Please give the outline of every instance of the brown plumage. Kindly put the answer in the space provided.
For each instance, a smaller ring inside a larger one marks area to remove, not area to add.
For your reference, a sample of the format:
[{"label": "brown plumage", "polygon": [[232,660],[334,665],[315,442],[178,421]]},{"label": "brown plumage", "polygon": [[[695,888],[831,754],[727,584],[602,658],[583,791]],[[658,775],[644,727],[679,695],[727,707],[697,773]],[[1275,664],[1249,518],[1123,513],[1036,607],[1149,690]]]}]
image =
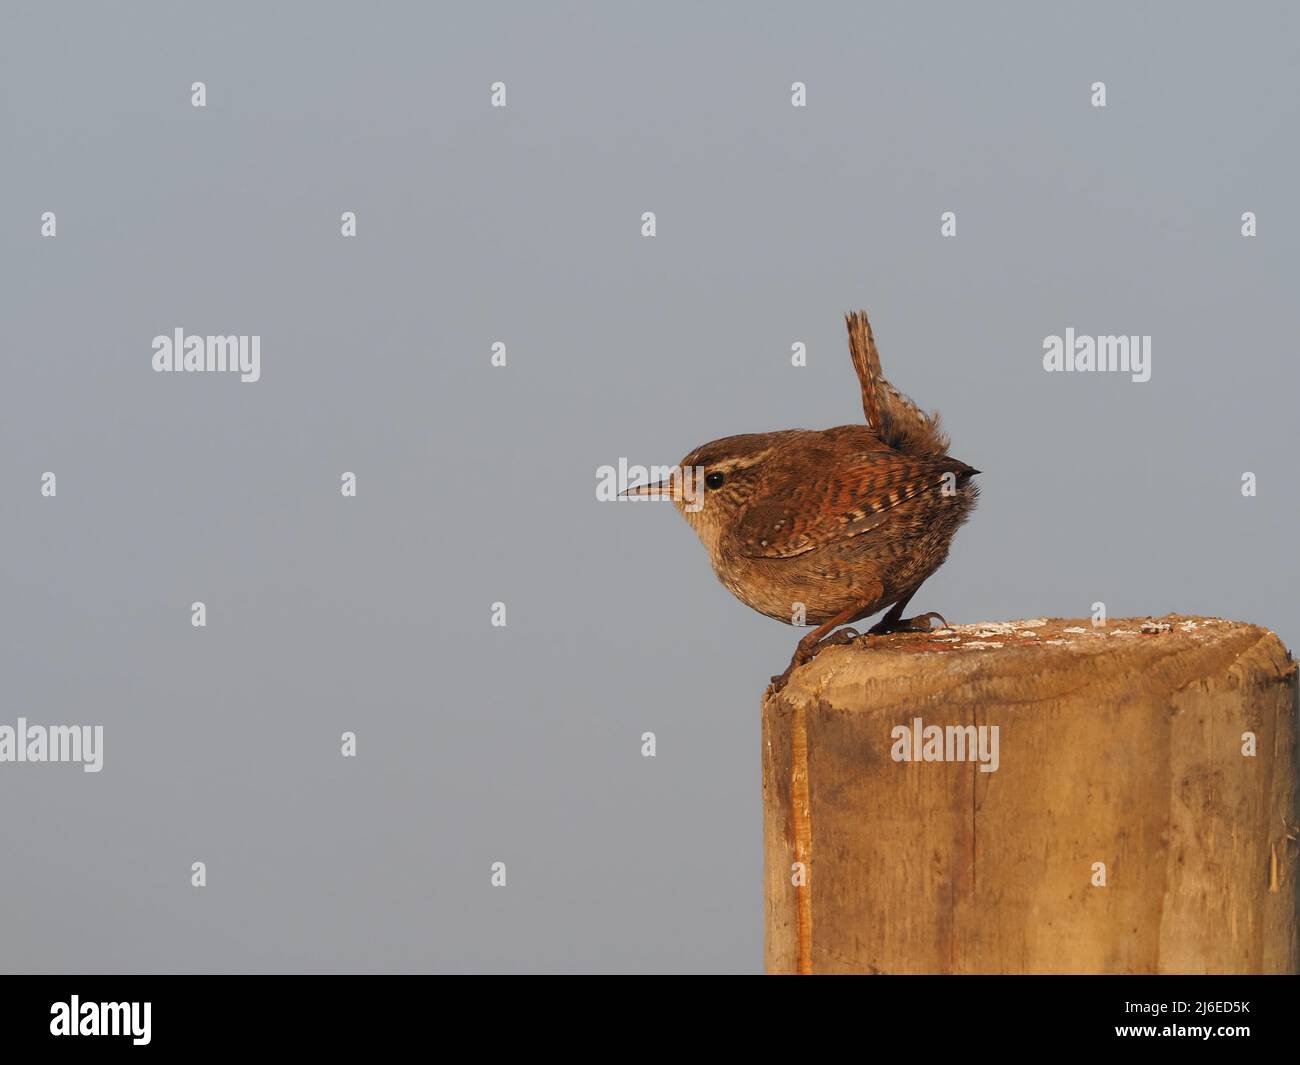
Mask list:
[{"label": "brown plumage", "polygon": [[900,615],[914,592],[946,559],[951,539],[974,505],[979,491],[970,478],[980,472],[948,455],[949,438],[940,430],[938,415],[925,413],[884,378],[867,314],[860,311],[846,316],[852,361],[859,379],[867,425],[847,425],[820,431],[794,430],[734,436],[712,441],[687,454],[671,482],[631,489],[628,494],[669,493],[705,545],[718,578],[740,601],[773,618],[793,624],[800,615],[819,628],[801,640],[787,672],[773,681],[780,685],[794,667],[814,656],[822,647],[857,633],[827,635],[834,628],[892,607],[872,633],[928,627],[933,614],[905,620]]}]

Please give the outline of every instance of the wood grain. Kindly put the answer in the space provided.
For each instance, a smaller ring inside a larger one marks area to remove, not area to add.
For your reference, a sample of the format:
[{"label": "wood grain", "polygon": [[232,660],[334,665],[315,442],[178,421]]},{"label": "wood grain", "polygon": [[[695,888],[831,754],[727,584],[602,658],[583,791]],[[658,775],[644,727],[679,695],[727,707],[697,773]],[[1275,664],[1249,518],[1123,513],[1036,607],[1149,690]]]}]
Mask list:
[{"label": "wood grain", "polygon": [[[1297,971],[1297,667],[1275,634],[1255,626],[1209,618],[1113,619],[1106,626],[1060,619],[964,626],[927,635],[869,637],[824,651],[762,705],[767,967],[770,972],[989,973],[1292,973]],[[978,760],[897,761],[892,730],[920,718],[926,726],[998,726],[997,771],[982,773]],[[795,862],[805,863],[803,886],[791,881]],[[1253,734],[1255,755],[1242,754]]]}]

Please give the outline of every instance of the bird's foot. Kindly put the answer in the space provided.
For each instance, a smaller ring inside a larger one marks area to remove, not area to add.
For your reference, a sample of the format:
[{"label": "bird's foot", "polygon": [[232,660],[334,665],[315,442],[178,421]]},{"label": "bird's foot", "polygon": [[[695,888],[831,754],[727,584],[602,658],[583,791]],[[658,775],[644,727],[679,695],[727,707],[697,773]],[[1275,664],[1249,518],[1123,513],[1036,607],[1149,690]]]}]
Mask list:
[{"label": "bird's foot", "polygon": [[901,618],[891,622],[887,619],[883,620],[868,630],[870,635],[884,635],[894,633],[921,632],[928,632],[932,631],[931,621],[936,618],[944,629],[949,626],[944,617],[937,612],[930,612],[909,618]]},{"label": "bird's foot", "polygon": [[810,658],[814,656],[827,647],[845,644],[859,638],[861,634],[850,626],[833,632],[817,643]]},{"label": "bird's foot", "polygon": [[793,664],[780,675],[774,675],[770,678],[769,693],[776,694],[782,691],[787,684],[791,673],[794,667]]},{"label": "bird's foot", "polygon": [[860,634],[852,628],[843,628],[828,635],[820,641],[810,644],[800,641],[788,667],[784,672],[771,678],[771,685],[774,693],[783,690],[794,670],[812,660],[827,647],[846,644],[860,638]]}]

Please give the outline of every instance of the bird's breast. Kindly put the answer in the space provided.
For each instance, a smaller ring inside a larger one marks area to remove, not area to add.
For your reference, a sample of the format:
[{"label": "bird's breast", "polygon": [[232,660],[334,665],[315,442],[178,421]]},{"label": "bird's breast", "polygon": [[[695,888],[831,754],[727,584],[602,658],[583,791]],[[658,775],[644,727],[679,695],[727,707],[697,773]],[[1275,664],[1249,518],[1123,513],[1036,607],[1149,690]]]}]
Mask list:
[{"label": "bird's breast", "polygon": [[842,553],[821,549],[791,558],[749,558],[736,554],[720,554],[714,561],[714,570],[721,583],[739,600],[760,613],[789,624],[821,624],[854,605],[877,596],[880,586],[874,575],[874,569],[859,557],[838,557]]}]

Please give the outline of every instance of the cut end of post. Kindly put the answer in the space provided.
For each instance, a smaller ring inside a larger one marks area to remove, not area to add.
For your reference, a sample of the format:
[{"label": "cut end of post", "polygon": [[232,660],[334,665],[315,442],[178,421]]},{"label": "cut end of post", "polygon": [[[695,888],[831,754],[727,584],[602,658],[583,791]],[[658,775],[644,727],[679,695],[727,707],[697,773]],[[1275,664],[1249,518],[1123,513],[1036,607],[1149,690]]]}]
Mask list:
[{"label": "cut end of post", "polygon": [[791,700],[819,691],[847,670],[864,679],[909,674],[916,668],[916,656],[945,656],[943,668],[963,672],[984,668],[989,655],[1018,662],[1031,669],[1050,660],[1056,668],[1070,656],[1096,660],[1098,668],[1115,669],[1128,662],[1162,658],[1194,649],[1238,644],[1242,641],[1271,641],[1286,659],[1291,656],[1272,631],[1259,626],[1213,617],[1168,614],[1164,616],[1113,618],[1096,624],[1090,618],[1072,619],[1039,617],[1010,621],[968,623],[933,629],[928,633],[900,633],[881,636],[867,635],[829,648],[792,673],[786,692],[767,691],[765,701],[780,694]]}]

